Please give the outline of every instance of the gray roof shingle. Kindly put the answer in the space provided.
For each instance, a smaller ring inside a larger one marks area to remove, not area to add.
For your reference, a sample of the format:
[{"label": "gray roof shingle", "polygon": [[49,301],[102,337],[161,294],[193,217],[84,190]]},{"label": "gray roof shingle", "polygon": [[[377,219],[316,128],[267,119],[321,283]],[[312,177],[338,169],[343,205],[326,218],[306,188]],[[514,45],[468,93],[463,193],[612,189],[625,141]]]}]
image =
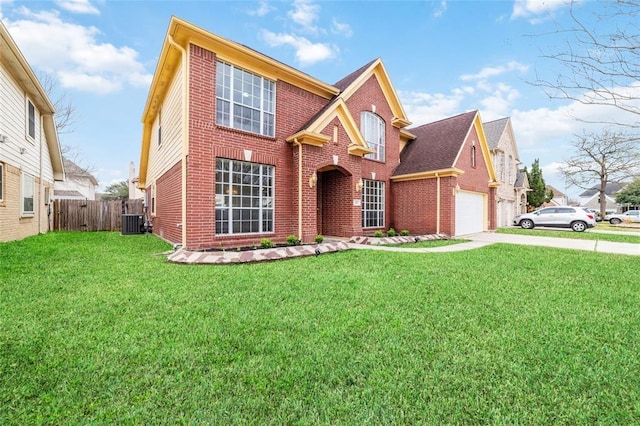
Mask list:
[{"label": "gray roof shingle", "polygon": [[509,117],[505,117],[500,119],[485,123],[483,123],[483,127],[489,148],[491,150],[496,149],[503,133],[509,120]]}]

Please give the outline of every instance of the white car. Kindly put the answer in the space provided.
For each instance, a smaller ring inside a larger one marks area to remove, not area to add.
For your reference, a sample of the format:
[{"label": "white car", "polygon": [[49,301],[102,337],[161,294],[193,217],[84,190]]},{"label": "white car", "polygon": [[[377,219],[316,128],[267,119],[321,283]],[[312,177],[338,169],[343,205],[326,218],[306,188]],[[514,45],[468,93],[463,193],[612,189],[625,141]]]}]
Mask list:
[{"label": "white car", "polygon": [[531,229],[537,226],[570,228],[576,232],[582,232],[589,228],[595,227],[596,223],[595,214],[583,208],[566,206],[550,207],[540,209],[533,212],[520,215],[514,218],[513,225],[522,227],[524,229]]},{"label": "white car", "polygon": [[632,222],[636,223],[640,222],[640,210],[630,210],[626,212],[621,214],[613,214],[608,217],[609,222],[614,225],[619,224],[623,222]]}]

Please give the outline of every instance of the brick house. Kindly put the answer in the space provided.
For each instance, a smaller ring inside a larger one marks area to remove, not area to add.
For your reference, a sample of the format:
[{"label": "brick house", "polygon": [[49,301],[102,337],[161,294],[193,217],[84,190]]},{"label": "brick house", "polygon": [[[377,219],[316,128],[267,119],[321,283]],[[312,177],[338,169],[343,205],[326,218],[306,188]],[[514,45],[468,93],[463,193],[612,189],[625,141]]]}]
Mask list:
[{"label": "brick house", "polygon": [[[281,243],[289,235],[295,235],[305,242],[313,241],[317,234],[344,237],[368,234],[394,226],[399,230],[403,224],[413,233],[425,231],[404,219],[399,221],[396,212],[416,211],[412,197],[396,199],[396,179],[406,185],[407,177],[394,172],[400,165],[403,148],[420,144],[413,132],[405,129],[410,124],[380,58],[370,62],[333,85],[325,83],[249,48],[218,36],[174,17],[169,25],[143,115],[143,130],[139,180],[138,184],[145,192],[154,232],[164,239],[194,250],[259,243],[263,237]],[[466,175],[463,168],[448,183],[489,196],[491,178],[485,163],[485,145],[480,121],[473,120],[467,128],[474,135],[478,151],[478,167]],[[490,212],[483,212],[483,229],[491,228],[495,220]],[[453,223],[441,228],[443,232],[456,232]],[[442,217],[455,211],[453,207],[443,211]],[[452,164],[466,167],[465,159]],[[482,181],[477,185],[472,183],[474,176]]]},{"label": "brick house", "polygon": [[50,204],[54,182],[64,180],[64,167],[54,117],[54,108],[43,88],[13,39],[4,25],[0,21],[0,221],[0,241],[5,242],[24,238],[35,234],[47,232],[51,227]]},{"label": "brick house", "polygon": [[497,182],[479,112],[469,112],[411,129],[416,138],[409,141],[402,151],[399,165],[391,178],[395,211],[395,224],[398,229],[409,229],[414,233],[426,234],[439,233],[456,236],[496,229],[495,203]]}]

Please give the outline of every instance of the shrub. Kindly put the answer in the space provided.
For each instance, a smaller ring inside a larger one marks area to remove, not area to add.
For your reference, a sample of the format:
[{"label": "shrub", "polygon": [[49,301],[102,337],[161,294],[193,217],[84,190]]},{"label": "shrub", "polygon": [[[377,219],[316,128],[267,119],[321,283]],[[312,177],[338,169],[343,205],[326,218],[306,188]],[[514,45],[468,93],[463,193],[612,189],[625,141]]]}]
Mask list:
[{"label": "shrub", "polygon": [[390,228],[387,232],[387,234],[389,237],[393,237],[396,236],[396,232],[394,228]]},{"label": "shrub", "polygon": [[324,238],[322,235],[317,235],[315,238],[315,242],[319,244],[323,242]]},{"label": "shrub", "polygon": [[409,236],[410,234],[408,230],[404,229],[405,230],[401,230],[400,233],[401,236]]},{"label": "shrub", "polygon": [[269,239],[267,238],[263,238],[260,244],[261,248],[270,248],[274,247],[274,246],[273,242]]},{"label": "shrub", "polygon": [[288,235],[286,239],[287,240],[287,244],[291,246],[294,246],[299,244],[299,240],[298,240],[297,236],[293,235]]},{"label": "shrub", "polygon": [[374,232],[374,237],[379,238],[383,237],[383,232],[379,230],[378,230]]}]

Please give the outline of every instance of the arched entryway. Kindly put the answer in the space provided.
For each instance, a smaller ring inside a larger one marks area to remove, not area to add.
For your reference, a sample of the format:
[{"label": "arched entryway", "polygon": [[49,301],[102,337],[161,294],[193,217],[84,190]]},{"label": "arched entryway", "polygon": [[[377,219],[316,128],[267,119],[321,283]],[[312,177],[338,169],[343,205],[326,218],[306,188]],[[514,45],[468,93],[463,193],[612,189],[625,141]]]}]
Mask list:
[{"label": "arched entryway", "polygon": [[350,237],[353,230],[353,218],[352,183],[353,177],[348,171],[339,166],[331,165],[317,169],[317,175],[318,179],[316,191],[317,201],[317,234],[326,236]]}]

